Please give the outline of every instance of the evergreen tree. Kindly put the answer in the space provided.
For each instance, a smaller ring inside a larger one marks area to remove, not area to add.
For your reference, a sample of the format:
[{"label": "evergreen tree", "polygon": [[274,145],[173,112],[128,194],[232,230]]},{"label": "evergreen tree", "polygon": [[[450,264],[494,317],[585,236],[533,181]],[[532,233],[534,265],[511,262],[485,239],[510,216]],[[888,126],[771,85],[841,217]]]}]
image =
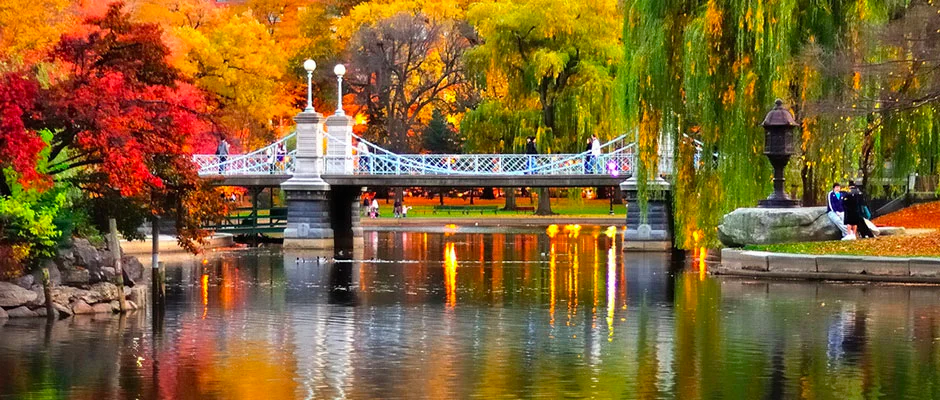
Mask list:
[{"label": "evergreen tree", "polygon": [[440,111],[435,109],[428,124],[422,131],[422,139],[423,149],[431,153],[442,154],[456,154],[461,152],[462,140],[458,133],[453,128]]}]

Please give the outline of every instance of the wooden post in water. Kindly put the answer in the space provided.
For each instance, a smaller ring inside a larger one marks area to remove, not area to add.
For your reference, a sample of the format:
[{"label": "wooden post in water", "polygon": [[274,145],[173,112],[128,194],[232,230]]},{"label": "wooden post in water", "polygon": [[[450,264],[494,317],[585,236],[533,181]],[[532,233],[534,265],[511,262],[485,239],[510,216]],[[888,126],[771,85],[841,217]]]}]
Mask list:
[{"label": "wooden post in water", "polygon": [[151,231],[152,237],[152,268],[158,268],[159,256],[159,217],[155,216],[151,220],[152,227]]},{"label": "wooden post in water", "polygon": [[152,289],[153,293],[153,300],[154,306],[159,306],[162,308],[165,302],[165,270],[163,262],[158,262],[158,267],[153,269],[153,285]]},{"label": "wooden post in water", "polygon": [[154,216],[152,220],[152,301],[156,313],[163,304],[165,293],[164,279],[165,275],[163,271],[162,264],[159,260],[159,217]]},{"label": "wooden post in water", "polygon": [[51,282],[48,268],[44,267],[41,269],[42,279],[42,283],[44,292],[47,317],[49,321],[55,320],[58,314],[53,304],[52,293],[52,284]]},{"label": "wooden post in water", "polygon": [[124,288],[123,271],[121,256],[120,242],[118,236],[115,218],[109,218],[109,231],[111,254],[115,261],[115,266],[116,284],[118,288],[118,300],[121,313],[125,313],[127,309],[126,302],[126,297]]}]

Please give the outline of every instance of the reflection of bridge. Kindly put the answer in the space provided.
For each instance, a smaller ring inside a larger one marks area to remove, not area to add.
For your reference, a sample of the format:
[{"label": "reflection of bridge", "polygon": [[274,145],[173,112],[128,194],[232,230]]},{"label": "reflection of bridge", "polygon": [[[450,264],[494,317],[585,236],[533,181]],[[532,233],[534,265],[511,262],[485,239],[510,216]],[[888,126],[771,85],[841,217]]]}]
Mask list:
[{"label": "reflection of bridge", "polygon": [[[255,189],[280,186],[287,195],[287,222],[284,230],[285,246],[310,248],[333,247],[334,241],[362,237],[359,225],[359,198],[363,187],[379,186],[396,187],[577,187],[619,186],[627,193],[628,201],[636,201],[636,185],[624,180],[634,174],[636,145],[626,133],[601,145],[601,154],[596,156],[586,152],[571,154],[397,154],[352,134],[352,119],[340,113],[325,119],[318,113],[308,109],[296,116],[297,128],[296,133],[261,149],[242,155],[230,155],[224,159],[216,155],[194,155],[200,175],[225,186],[241,186]],[[670,238],[667,225],[636,230],[647,239],[665,241]],[[662,176],[672,171],[671,149],[666,148],[660,159],[659,171]],[[289,141],[296,141],[296,150],[285,154],[278,151]],[[260,217],[255,207],[248,220]],[[654,221],[667,221],[666,216],[658,217]],[[658,212],[669,212],[662,208],[652,208]]]}]

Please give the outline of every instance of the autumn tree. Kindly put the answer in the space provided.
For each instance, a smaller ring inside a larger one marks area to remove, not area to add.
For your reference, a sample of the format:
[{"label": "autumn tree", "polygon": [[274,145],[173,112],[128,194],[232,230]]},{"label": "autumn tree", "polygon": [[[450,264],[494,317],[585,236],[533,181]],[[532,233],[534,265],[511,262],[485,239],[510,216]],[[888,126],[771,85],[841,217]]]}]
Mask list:
[{"label": "autumn tree", "polygon": [[0,73],[13,71],[38,59],[50,48],[55,45],[62,31],[73,23],[74,18],[71,0],[4,0],[0,5]]},{"label": "autumn tree", "polygon": [[201,29],[182,28],[177,31],[186,47],[186,57],[180,64],[181,72],[193,78],[198,87],[212,94],[211,111],[215,120],[237,134],[244,147],[251,148],[259,147],[275,139],[273,120],[277,117],[292,113],[290,98],[285,96],[280,81],[285,71],[286,56],[276,45],[270,33],[263,24],[250,17],[242,15],[233,15],[224,20]]},{"label": "autumn tree", "polygon": [[[347,79],[356,94],[357,100],[367,110],[373,135],[389,145],[391,150],[398,152],[412,152],[417,150],[419,144],[417,135],[410,135],[422,119],[427,119],[432,108],[444,102],[443,93],[464,82],[462,56],[471,43],[458,21],[434,18],[421,12],[411,13],[403,11],[389,17],[361,27],[354,35],[349,47],[350,51],[351,71]],[[382,121],[384,125],[377,125],[376,121]],[[380,136],[376,130],[385,134]]]},{"label": "autumn tree", "polygon": [[[181,80],[179,71],[167,63],[168,49],[161,40],[161,31],[156,25],[132,23],[120,3],[111,5],[104,16],[87,19],[86,33],[65,35],[54,50],[53,57],[58,73],[51,85],[39,91],[34,112],[23,116],[26,128],[36,132],[44,129],[52,132],[46,157],[46,172],[57,181],[76,185],[93,199],[130,202],[133,206],[148,212],[182,215],[181,209],[166,205],[165,199],[184,199],[208,188],[202,185],[191,159],[193,148],[200,145],[212,127],[205,118],[205,93]],[[125,225],[125,236],[134,237],[136,231]],[[202,237],[180,237],[184,245]]]},{"label": "autumn tree", "polygon": [[[828,51],[820,45],[808,46],[806,50],[806,65],[817,71],[817,81],[835,83],[830,90],[820,91],[807,103],[807,113],[813,121],[830,122],[828,130],[844,133],[843,141],[856,144],[856,150],[849,152],[851,165],[857,165],[862,185],[867,187],[869,192],[880,193],[886,185],[871,185],[873,176],[885,182],[905,181],[909,173],[928,175],[940,173],[940,90],[940,3],[928,1],[912,1],[907,4],[873,3],[857,12],[866,14],[864,20],[870,24],[859,24],[846,39],[850,46],[841,46]],[[889,186],[889,190],[901,190],[902,185]]]},{"label": "autumn tree", "polygon": [[[618,134],[617,115],[610,112],[613,103],[614,73],[621,54],[618,31],[609,28],[617,23],[617,1],[597,0],[578,2],[561,0],[482,1],[470,7],[467,18],[479,33],[482,42],[468,53],[470,64],[486,85],[485,100],[493,104],[480,110],[526,114],[524,110],[535,108],[540,112],[534,123],[538,126],[536,136],[540,152],[547,153],[562,151],[579,152],[585,139],[595,133],[602,138]],[[540,191],[538,214],[552,214],[547,190]],[[516,138],[515,142],[521,142],[524,138]],[[487,119],[486,115],[476,119]]]}]

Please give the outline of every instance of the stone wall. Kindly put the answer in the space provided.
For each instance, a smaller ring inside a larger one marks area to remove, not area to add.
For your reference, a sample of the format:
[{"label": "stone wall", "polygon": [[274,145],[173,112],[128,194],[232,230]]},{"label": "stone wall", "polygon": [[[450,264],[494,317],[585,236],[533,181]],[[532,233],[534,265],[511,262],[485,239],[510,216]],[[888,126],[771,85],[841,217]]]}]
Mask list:
[{"label": "stone wall", "polygon": [[721,264],[710,272],[717,274],[757,277],[828,280],[869,281],[882,281],[916,283],[940,283],[940,258],[915,258],[795,254],[727,249],[721,250]]},{"label": "stone wall", "polygon": [[[114,312],[119,311],[118,301],[121,294],[114,283],[116,276],[115,260],[107,247],[97,248],[84,239],[73,239],[69,245],[61,249],[55,259],[44,261],[43,267],[48,268],[52,285],[52,300],[60,318],[78,314]],[[45,296],[39,271],[19,277],[9,282],[0,282],[0,318],[11,317],[31,317],[46,316]],[[122,255],[121,260],[124,273],[125,290],[124,294],[129,309],[136,309],[142,306],[146,296],[147,278],[142,265],[134,256]]]}]

